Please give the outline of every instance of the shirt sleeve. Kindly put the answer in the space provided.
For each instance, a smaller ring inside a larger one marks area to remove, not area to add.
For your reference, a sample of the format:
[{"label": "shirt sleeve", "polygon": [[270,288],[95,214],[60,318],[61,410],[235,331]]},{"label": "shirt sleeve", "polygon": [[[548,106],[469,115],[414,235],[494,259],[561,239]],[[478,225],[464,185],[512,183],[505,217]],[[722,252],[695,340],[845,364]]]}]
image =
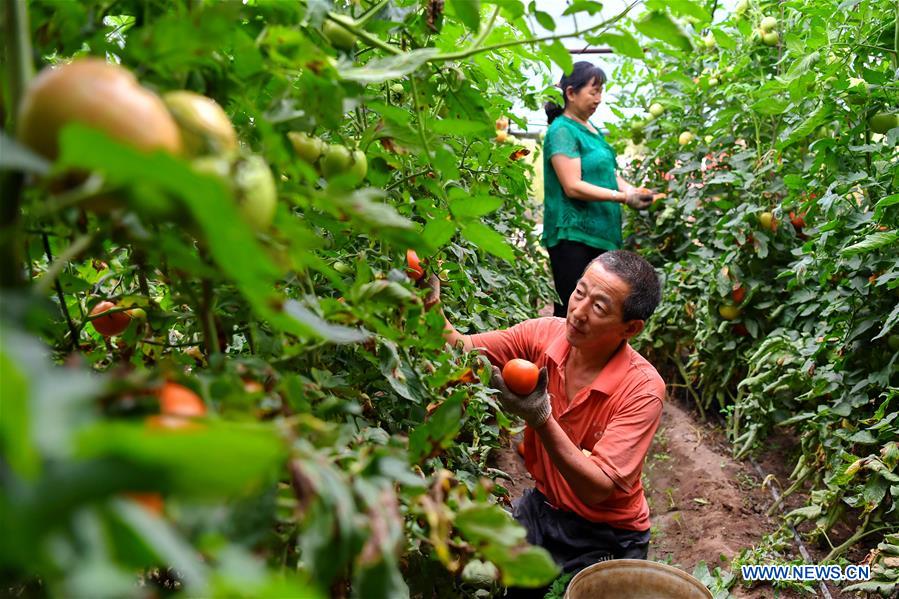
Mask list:
[{"label": "shirt sleeve", "polygon": [[612,417],[601,438],[593,447],[591,458],[618,487],[627,493],[632,491],[642,470],[642,465],[660,421],[662,409],[662,398],[648,394],[639,396],[628,403],[626,407]]},{"label": "shirt sleeve", "polygon": [[568,127],[557,127],[548,132],[546,140],[546,155],[551,158],[553,155],[561,154],[571,158],[580,158],[581,154],[576,136]]},{"label": "shirt sleeve", "polygon": [[539,359],[540,348],[537,341],[542,337],[539,333],[542,319],[530,319],[506,329],[471,335],[470,338],[473,348],[479,350],[495,365],[501,367],[511,359],[520,358],[535,362]]}]

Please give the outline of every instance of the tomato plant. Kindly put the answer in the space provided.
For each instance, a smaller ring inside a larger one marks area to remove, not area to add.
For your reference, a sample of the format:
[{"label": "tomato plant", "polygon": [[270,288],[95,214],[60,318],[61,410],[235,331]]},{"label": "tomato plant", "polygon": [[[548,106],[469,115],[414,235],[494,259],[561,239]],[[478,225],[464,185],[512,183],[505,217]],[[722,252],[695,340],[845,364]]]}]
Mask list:
[{"label": "tomato plant", "polygon": [[[793,484],[814,489],[806,506],[789,519],[810,521],[811,534],[823,539],[848,511],[860,523],[848,543],[886,539],[896,515],[896,386],[897,193],[894,17],[886,0],[841,7],[835,0],[741,3],[733,15],[692,2],[648,3],[636,20],[626,13],[571,33],[534,34],[529,22],[549,23],[533,2],[369,2],[54,2],[9,3],[2,89],[4,207],[0,214],[0,375],[3,397],[0,561],[14,591],[63,596],[132,595],[141,576],[148,595],[175,592],[206,596],[484,596],[505,585],[549,583],[557,569],[502,509],[510,498],[491,462],[511,423],[484,386],[489,374],[479,357],[444,348],[442,317],[424,309],[426,293],[405,275],[404,251],[415,247],[443,282],[442,306],[457,328],[472,331],[494,330],[535,315],[552,297],[533,217],[542,189],[525,147],[508,133],[515,101],[535,110],[558,91],[532,88],[527,68],[571,69],[564,40],[578,36],[648,67],[622,66],[612,79],[639,90],[623,97],[609,137],[629,157],[627,177],[669,194],[626,224],[631,243],[654,260],[667,279],[665,300],[643,337],[654,359],[674,363],[704,410],[721,412],[738,455],[751,451],[774,426],[794,427],[802,445]],[[802,231],[775,225],[791,212],[804,218]],[[569,15],[593,14],[595,2],[576,2]],[[90,314],[100,298],[117,306],[104,315]]]}]

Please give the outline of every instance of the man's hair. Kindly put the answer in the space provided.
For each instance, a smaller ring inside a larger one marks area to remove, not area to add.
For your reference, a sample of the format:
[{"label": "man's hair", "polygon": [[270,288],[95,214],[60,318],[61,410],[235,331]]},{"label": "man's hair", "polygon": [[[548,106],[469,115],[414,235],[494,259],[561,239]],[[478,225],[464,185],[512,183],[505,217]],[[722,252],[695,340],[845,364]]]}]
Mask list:
[{"label": "man's hair", "polygon": [[585,272],[595,263],[599,263],[608,271],[618,276],[630,286],[630,292],[622,305],[622,317],[625,322],[632,320],[647,320],[653,313],[661,300],[661,286],[657,273],[651,264],[641,256],[632,252],[621,250],[616,250],[603,253],[591,261],[586,268]]}]

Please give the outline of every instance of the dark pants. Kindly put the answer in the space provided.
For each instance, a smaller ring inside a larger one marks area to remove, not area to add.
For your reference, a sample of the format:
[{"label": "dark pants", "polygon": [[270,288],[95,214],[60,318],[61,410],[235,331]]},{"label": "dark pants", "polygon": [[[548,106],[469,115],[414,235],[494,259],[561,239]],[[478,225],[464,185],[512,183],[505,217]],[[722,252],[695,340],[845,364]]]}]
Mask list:
[{"label": "dark pants", "polygon": [[589,263],[605,251],[582,243],[563,239],[555,246],[548,248],[548,252],[556,291],[561,301],[554,304],[554,316],[566,317],[568,300],[575,289],[578,281]]},{"label": "dark pants", "polygon": [[[576,573],[592,564],[611,559],[647,559],[650,536],[650,531],[633,531],[614,528],[608,525],[589,521],[572,512],[553,508],[546,500],[545,496],[536,489],[529,489],[513,506],[513,517],[527,529],[527,542],[545,548],[565,573]],[[509,588],[506,598],[543,598],[549,587],[536,589]]]}]

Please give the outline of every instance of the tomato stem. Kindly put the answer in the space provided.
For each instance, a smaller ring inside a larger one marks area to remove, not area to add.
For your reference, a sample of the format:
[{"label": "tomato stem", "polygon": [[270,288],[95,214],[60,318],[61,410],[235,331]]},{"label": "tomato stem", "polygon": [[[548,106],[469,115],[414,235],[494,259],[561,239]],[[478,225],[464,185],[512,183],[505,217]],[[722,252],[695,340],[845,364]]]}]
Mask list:
[{"label": "tomato stem", "polygon": [[[67,306],[62,288],[58,278],[54,277],[55,288],[61,311],[65,319],[71,335],[70,343],[73,351],[77,349],[79,333],[73,322]],[[42,236],[43,245],[48,262],[48,265],[53,263],[53,258],[48,236],[45,232]]]},{"label": "tomato stem", "polygon": [[[4,60],[7,66],[6,78],[9,86],[8,109],[9,117],[4,125],[5,131],[15,132],[20,100],[34,73],[28,14],[28,3],[17,0],[5,0],[3,8],[4,14],[3,36],[6,41],[6,50]],[[9,288],[17,288],[24,287],[26,283],[23,266],[21,227],[17,226],[19,221],[21,197],[25,179],[21,172],[4,172],[0,184],[0,194],[4,199],[0,213],[0,282],[0,287]]]}]

